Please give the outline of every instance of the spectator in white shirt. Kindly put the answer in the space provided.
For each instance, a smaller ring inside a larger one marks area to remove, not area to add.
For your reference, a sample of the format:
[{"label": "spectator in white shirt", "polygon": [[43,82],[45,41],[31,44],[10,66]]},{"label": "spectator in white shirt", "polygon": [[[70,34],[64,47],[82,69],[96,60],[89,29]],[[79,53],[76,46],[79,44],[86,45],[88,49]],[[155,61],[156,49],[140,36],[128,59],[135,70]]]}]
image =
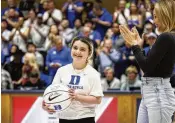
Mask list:
[{"label": "spectator in white shirt", "polygon": [[116,9],[113,15],[113,22],[116,22],[120,24],[127,24],[127,20],[130,14],[130,13],[129,9],[125,7],[126,5],[126,0],[120,0],[119,3],[119,7],[117,8],[116,6]]},{"label": "spectator in white shirt", "polygon": [[42,14],[38,14],[36,19],[36,23],[30,25],[30,29],[29,38],[31,39],[28,39],[32,41],[29,41],[33,43],[37,46],[36,47],[42,50],[44,49],[43,43],[44,44],[49,31],[49,26],[48,26],[44,24],[43,25],[42,18]]},{"label": "spectator in white shirt", "polygon": [[136,67],[131,65],[132,66],[129,66],[126,70],[126,77],[122,77],[121,81],[122,85],[121,86],[121,90],[130,90],[131,87],[137,88],[141,87],[141,82],[138,78],[138,71]]},{"label": "spectator in white shirt", "polygon": [[13,28],[13,29],[10,36],[10,39],[14,45],[15,43],[19,48],[21,50],[24,52],[26,52],[26,45],[29,33],[29,28],[27,27],[22,27],[23,23],[23,18],[20,18],[20,22],[19,23],[16,27],[17,28]]},{"label": "spectator in white shirt", "polygon": [[120,89],[121,84],[119,79],[114,76],[114,70],[110,67],[106,67],[105,70],[104,74],[105,72],[105,78],[102,79],[102,85],[103,91],[105,91],[112,88],[113,89]]},{"label": "spectator in white shirt", "polygon": [[36,13],[34,9],[31,9],[28,14],[28,19],[24,21],[24,22],[23,26],[26,27],[28,27],[33,24],[36,23],[37,19],[36,18]]},{"label": "spectator in white shirt", "polygon": [[55,8],[55,4],[54,1],[49,1],[48,4],[48,10],[44,13],[43,18],[43,22],[44,22],[48,25],[50,26],[54,24],[59,24],[61,22],[62,18],[62,12],[58,9]]}]

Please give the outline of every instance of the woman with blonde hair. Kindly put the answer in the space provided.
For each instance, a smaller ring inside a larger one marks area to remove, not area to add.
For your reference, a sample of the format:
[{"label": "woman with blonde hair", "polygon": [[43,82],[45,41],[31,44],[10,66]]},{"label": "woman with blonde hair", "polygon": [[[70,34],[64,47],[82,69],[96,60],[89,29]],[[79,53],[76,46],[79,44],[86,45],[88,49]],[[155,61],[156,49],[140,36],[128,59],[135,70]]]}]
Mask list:
[{"label": "woman with blonde hair", "polygon": [[124,90],[129,90],[136,89],[140,89],[141,85],[141,81],[139,80],[138,71],[136,67],[137,66],[130,65],[125,71],[126,75],[122,75],[121,80],[121,88],[119,89]]},{"label": "woman with blonde hair", "polygon": [[154,18],[154,22],[160,34],[149,52],[147,56],[144,55],[139,45],[141,41],[141,39],[138,34],[137,30],[134,27],[131,31],[125,26],[120,26],[120,31],[126,42],[128,42],[130,45],[138,63],[144,73],[144,77],[142,77],[142,99],[139,110],[138,116],[137,123],[171,123],[173,114],[175,110],[175,95],[171,86],[170,81],[170,77],[172,73],[175,62],[175,6],[175,0],[159,0],[156,4],[153,12]]},{"label": "woman with blonde hair", "polygon": [[36,61],[36,58],[34,54],[32,53],[26,53],[24,56],[24,64],[22,68],[22,75],[21,79],[15,84],[20,84],[24,85],[29,78],[29,74],[31,74],[33,72],[38,72],[39,74],[39,67]]},{"label": "woman with blonde hair", "polygon": [[24,65],[28,64],[29,65],[33,68],[32,69],[36,70],[37,68],[38,70],[38,63],[37,65],[35,54],[31,53],[26,53],[24,56]]}]

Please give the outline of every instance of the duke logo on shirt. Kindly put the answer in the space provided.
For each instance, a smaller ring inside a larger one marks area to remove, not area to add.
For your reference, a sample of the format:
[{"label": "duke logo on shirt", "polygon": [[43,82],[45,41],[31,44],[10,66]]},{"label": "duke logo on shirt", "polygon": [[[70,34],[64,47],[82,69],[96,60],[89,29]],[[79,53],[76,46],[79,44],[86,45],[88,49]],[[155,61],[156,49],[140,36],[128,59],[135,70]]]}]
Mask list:
[{"label": "duke logo on shirt", "polygon": [[69,84],[74,85],[79,85],[80,81],[80,76],[71,75],[71,79]]}]

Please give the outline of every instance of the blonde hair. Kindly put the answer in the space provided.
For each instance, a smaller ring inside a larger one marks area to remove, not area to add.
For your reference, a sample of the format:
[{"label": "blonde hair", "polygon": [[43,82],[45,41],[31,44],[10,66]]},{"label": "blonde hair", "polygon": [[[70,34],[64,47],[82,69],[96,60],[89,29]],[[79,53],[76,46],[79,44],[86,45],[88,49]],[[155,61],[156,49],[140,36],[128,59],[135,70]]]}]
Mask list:
[{"label": "blonde hair", "polygon": [[155,11],[157,16],[160,21],[161,26],[162,24],[163,29],[160,30],[163,32],[168,32],[175,28],[175,0],[159,0],[155,5]]},{"label": "blonde hair", "polygon": [[24,56],[24,63],[25,63],[29,62],[27,63],[34,68],[36,70],[40,69],[38,67],[38,65],[36,61],[36,56],[32,53],[26,53]]},{"label": "blonde hair", "polygon": [[133,65],[129,66],[126,70],[126,74],[130,73],[134,73],[137,74],[138,72],[137,68],[134,66]]}]

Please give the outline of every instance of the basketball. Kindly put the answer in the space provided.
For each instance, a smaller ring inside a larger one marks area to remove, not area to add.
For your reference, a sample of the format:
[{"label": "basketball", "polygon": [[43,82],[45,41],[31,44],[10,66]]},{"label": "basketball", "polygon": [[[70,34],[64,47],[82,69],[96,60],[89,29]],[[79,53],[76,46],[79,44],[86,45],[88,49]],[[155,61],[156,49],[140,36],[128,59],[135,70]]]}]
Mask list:
[{"label": "basketball", "polygon": [[71,102],[71,97],[70,99],[68,91],[70,89],[65,85],[61,84],[57,85],[59,84],[54,84],[49,86],[48,86],[44,92],[43,98],[46,105],[50,105],[49,108],[54,110],[58,112],[65,110],[70,106]]}]

